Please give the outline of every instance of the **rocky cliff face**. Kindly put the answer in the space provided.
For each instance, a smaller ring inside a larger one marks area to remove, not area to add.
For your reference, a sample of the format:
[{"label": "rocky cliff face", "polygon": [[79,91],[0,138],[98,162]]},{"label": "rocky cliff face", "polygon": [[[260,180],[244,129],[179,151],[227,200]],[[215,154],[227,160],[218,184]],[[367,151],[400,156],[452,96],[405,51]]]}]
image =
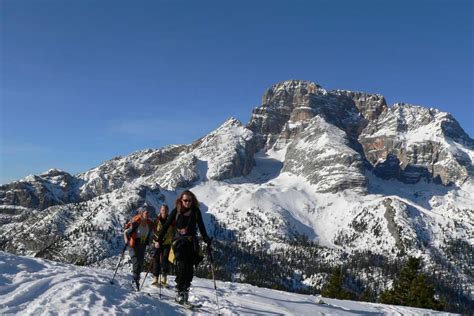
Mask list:
[{"label": "rocky cliff face", "polygon": [[361,92],[356,92],[345,90],[335,90],[330,92],[331,93],[344,99],[350,99],[354,104],[360,113],[367,121],[371,121],[377,119],[380,115],[382,113],[388,109],[385,98],[379,94],[369,94]]},{"label": "rocky cliff face", "polygon": [[[359,140],[363,147],[367,158],[375,168],[378,174],[385,175],[392,174],[396,178],[408,183],[415,183],[422,179],[433,179],[441,182],[446,185],[451,183],[462,184],[472,173],[472,159],[469,155],[469,150],[474,149],[473,142],[450,114],[436,110],[405,104],[395,104],[394,106],[386,110],[368,124],[359,136]],[[390,170],[387,169],[387,161],[397,162],[392,164]]]},{"label": "rocky cliff face", "polygon": [[366,190],[367,180],[364,174],[364,160],[354,147],[350,139],[344,131],[333,125],[326,122],[325,119],[318,115],[309,121],[305,129],[296,135],[288,146],[282,171],[288,172],[305,177],[310,183],[314,184],[319,192],[335,192],[350,189],[365,192]]},{"label": "rocky cliff face", "polygon": [[32,175],[27,177],[23,180],[0,186],[0,205],[15,205],[37,209],[44,209],[50,206],[58,204],[65,204],[77,201],[79,198],[75,190],[81,183],[80,179],[74,177],[68,173],[57,169],[52,169],[38,176]]},{"label": "rocky cliff face", "polygon": [[270,147],[289,122],[305,122],[312,118],[314,115],[310,106],[312,96],[328,94],[327,92],[315,83],[304,81],[287,81],[275,85],[266,91],[262,99],[262,105],[254,110],[250,121],[247,127],[255,132],[263,135],[267,145]]},{"label": "rocky cliff face", "polygon": [[369,121],[378,117],[387,107],[383,96],[342,90],[328,91],[313,82],[293,80],[276,84],[266,91],[262,99],[262,105],[253,111],[248,127],[255,132],[263,136],[268,149],[277,143],[278,147],[290,141],[292,137],[305,128],[310,119],[318,115],[327,121],[343,130],[350,136],[357,136]]}]

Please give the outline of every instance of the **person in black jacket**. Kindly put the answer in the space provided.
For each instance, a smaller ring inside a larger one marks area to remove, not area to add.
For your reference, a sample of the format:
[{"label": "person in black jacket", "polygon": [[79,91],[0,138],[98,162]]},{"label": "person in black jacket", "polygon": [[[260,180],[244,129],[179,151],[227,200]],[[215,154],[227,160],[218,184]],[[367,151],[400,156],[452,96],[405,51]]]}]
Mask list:
[{"label": "person in black jacket", "polygon": [[169,272],[169,263],[168,258],[174,233],[174,222],[168,228],[166,233],[160,246],[158,242],[158,238],[168,217],[169,213],[169,209],[167,205],[163,204],[160,208],[160,213],[156,219],[155,224],[155,233],[153,238],[154,246],[158,252],[154,254],[153,261],[153,270],[154,278],[151,284],[158,286],[160,283],[165,286],[167,285],[167,276]]},{"label": "person in black jacket", "polygon": [[176,288],[177,292],[176,301],[181,304],[187,304],[189,289],[193,278],[195,259],[196,261],[198,247],[197,232],[197,225],[205,243],[210,246],[211,240],[208,236],[204,225],[201,212],[199,208],[199,203],[195,195],[191,191],[187,190],[180,194],[175,203],[175,207],[172,211],[162,229],[158,237],[158,243],[162,246],[165,234],[172,223],[175,222],[175,230],[173,240],[173,250],[176,261],[175,265],[176,281]]}]

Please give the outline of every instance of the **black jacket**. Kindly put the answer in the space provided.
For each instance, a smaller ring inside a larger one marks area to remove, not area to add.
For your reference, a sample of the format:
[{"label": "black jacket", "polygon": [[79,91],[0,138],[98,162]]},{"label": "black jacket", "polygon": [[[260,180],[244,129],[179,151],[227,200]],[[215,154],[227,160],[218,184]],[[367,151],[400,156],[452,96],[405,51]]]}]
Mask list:
[{"label": "black jacket", "polygon": [[[203,221],[201,212],[199,208],[195,208],[191,209],[191,213],[188,217],[178,212],[176,208],[174,208],[171,213],[168,217],[166,222],[163,227],[158,237],[160,244],[162,244],[163,239],[170,225],[175,221],[176,221],[174,236],[175,239],[180,236],[193,237],[197,236],[197,225],[205,243],[208,243],[210,240],[207,234]],[[179,234],[178,231],[185,228],[187,233],[183,234]]]}]

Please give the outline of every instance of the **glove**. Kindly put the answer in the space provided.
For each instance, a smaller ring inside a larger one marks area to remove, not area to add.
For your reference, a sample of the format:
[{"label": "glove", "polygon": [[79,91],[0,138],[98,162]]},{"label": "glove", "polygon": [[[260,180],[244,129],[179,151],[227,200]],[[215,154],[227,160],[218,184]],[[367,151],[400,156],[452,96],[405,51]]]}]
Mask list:
[{"label": "glove", "polygon": [[[163,240],[162,239],[158,239],[157,241],[156,239],[155,246],[156,248],[160,248],[163,244]],[[156,247],[156,243],[158,243],[158,247]]]}]

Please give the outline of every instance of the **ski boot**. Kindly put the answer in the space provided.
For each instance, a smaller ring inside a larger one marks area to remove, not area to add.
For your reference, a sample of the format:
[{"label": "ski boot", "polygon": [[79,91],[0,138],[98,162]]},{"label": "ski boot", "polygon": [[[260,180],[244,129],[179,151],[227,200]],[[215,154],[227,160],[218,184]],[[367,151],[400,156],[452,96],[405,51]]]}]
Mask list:
[{"label": "ski boot", "polygon": [[189,292],[188,291],[184,291],[183,294],[183,305],[187,305],[186,306],[189,304],[188,299]]},{"label": "ski boot", "polygon": [[165,287],[168,285],[167,280],[167,275],[162,275],[161,280],[161,285]]},{"label": "ski boot", "polygon": [[140,286],[139,279],[134,278],[132,281],[132,287],[136,289],[136,291],[139,291],[140,290]]},{"label": "ski boot", "polygon": [[[175,301],[179,304],[183,305],[185,301],[185,292],[183,291],[177,291],[176,294]],[[186,298],[187,300],[187,297]]]},{"label": "ski boot", "polygon": [[159,277],[154,276],[153,281],[152,280],[151,285],[156,286],[158,287],[159,285]]}]

